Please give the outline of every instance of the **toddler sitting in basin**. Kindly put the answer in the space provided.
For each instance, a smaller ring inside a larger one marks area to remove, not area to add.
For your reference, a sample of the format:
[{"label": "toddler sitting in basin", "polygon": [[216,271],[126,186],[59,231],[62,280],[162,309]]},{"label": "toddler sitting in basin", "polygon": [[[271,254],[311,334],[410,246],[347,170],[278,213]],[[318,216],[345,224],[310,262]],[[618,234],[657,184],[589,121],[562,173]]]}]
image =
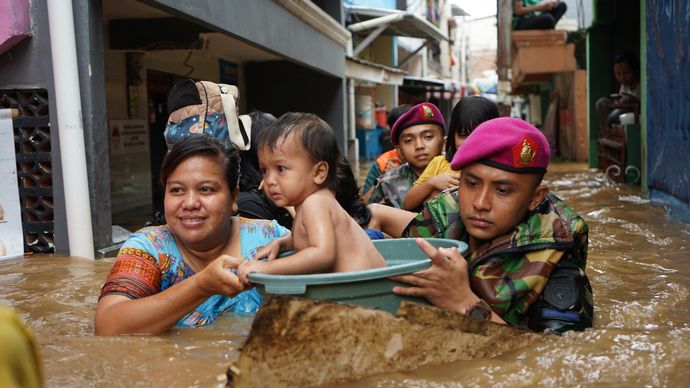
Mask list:
[{"label": "toddler sitting in basin", "polygon": [[[385,261],[361,227],[337,202],[334,194],[337,174],[337,167],[341,155],[334,132],[325,122],[313,114],[301,113],[287,113],[259,134],[257,139],[259,162],[263,177],[263,190],[280,207],[294,206],[295,214],[291,233],[268,244],[255,255],[253,260],[243,263],[238,269],[238,275],[246,284],[248,273],[255,272],[274,274],[299,274],[353,271],[386,266]],[[295,254],[285,259],[275,260],[279,253],[288,250],[296,250]],[[269,261],[258,261],[265,257]]]}]

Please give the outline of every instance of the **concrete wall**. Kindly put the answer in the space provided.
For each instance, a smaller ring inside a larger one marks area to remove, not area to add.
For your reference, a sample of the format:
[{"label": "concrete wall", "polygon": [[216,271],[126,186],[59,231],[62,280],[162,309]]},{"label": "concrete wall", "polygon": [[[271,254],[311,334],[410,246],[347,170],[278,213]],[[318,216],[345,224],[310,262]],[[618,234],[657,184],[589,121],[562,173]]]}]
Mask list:
[{"label": "concrete wall", "polygon": [[647,174],[649,187],[676,198],[680,208],[690,209],[690,104],[690,54],[688,50],[690,39],[690,26],[687,22],[687,16],[690,12],[690,3],[667,0],[646,0],[646,7],[646,70],[647,81],[646,110],[647,140]]},{"label": "concrete wall", "polygon": [[66,252],[68,246],[61,164],[59,152],[59,144],[57,115],[54,92],[47,8],[45,1],[33,1],[30,6],[31,24],[30,28],[31,36],[11,48],[0,56],[0,89],[27,89],[40,88],[48,90],[49,102],[49,115],[52,129],[51,136],[54,214],[55,248],[57,252]]},{"label": "concrete wall", "polygon": [[4,16],[0,20],[0,55],[30,35],[29,4],[31,3],[27,0],[0,0],[0,14]]}]

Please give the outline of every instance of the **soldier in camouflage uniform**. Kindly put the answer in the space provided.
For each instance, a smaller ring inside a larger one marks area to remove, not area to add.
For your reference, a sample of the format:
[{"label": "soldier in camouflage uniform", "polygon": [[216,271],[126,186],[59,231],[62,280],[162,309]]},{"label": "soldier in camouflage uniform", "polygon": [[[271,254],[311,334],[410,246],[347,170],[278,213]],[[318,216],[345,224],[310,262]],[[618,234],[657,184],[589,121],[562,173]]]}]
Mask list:
[{"label": "soldier in camouflage uniform", "polygon": [[381,176],[372,190],[368,199],[368,203],[380,203],[402,209],[402,203],[405,195],[432,159],[441,153],[445,131],[445,122],[439,110],[435,105],[425,102],[413,107],[396,121],[390,132],[392,144],[399,148],[399,152],[407,162]]},{"label": "soldier in camouflage uniform", "polygon": [[574,210],[540,184],[550,155],[547,139],[536,129],[520,119],[500,118],[481,124],[467,139],[451,162],[453,169],[463,171],[459,189],[448,191],[425,203],[422,213],[409,215],[401,213],[398,221],[413,218],[402,232],[403,237],[438,237],[467,241],[471,250],[465,259],[453,250],[436,249],[419,242],[434,263],[429,270],[396,278],[413,286],[394,288],[398,294],[424,296],[436,306],[476,316],[475,310],[484,310],[486,319],[541,331],[561,332],[591,327],[593,312],[592,290],[585,272],[588,242],[588,225]]}]

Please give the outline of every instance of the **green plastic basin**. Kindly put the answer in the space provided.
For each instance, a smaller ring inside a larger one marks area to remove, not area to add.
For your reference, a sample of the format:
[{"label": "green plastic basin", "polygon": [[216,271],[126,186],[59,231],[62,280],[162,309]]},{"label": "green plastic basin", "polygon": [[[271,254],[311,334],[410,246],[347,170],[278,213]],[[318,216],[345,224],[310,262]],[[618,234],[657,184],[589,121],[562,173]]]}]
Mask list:
[{"label": "green plastic basin", "polygon": [[[414,239],[387,239],[372,241],[389,265],[385,267],[349,272],[300,275],[273,275],[258,273],[250,273],[248,277],[264,297],[269,294],[282,295],[293,295],[313,299],[328,300],[333,302],[351,304],[380,309],[392,313],[396,312],[402,300],[408,300],[420,303],[428,303],[425,298],[417,297],[398,296],[391,291],[394,286],[406,286],[406,284],[390,280],[389,277],[416,272],[431,267],[431,262],[426,255],[417,245]],[[455,247],[464,255],[467,250],[467,246],[464,242],[447,239],[427,238],[426,240],[436,247],[450,248]]]}]

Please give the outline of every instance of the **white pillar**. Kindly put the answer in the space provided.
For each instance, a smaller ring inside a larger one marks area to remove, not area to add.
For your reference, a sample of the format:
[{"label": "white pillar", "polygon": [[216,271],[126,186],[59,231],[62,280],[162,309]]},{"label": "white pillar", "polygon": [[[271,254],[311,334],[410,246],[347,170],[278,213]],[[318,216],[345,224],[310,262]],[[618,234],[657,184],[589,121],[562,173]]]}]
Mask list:
[{"label": "white pillar", "polygon": [[72,1],[68,0],[48,0],[49,25],[55,96],[55,104],[57,108],[58,126],[61,159],[70,255],[94,259],[94,252],[92,226],[84,141],[80,90],[78,72]]}]

